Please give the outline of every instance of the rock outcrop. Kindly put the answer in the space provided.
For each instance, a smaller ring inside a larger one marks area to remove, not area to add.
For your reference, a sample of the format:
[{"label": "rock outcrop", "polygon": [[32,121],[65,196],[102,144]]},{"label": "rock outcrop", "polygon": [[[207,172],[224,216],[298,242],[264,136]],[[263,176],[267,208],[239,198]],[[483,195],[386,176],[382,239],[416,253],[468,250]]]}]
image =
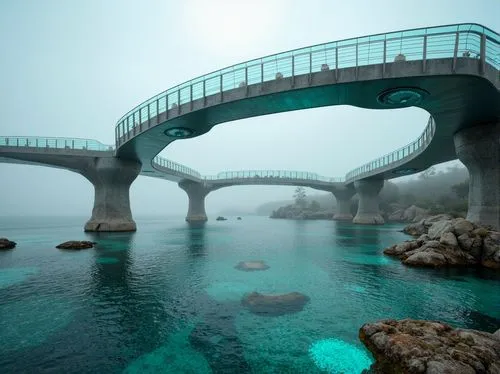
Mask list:
[{"label": "rock outcrop", "polygon": [[387,320],[363,325],[359,331],[359,338],[370,351],[376,360],[371,369],[377,373],[397,374],[402,373],[453,374],[500,373],[500,339],[493,334],[474,330],[462,329],[455,329],[444,323],[429,321],[406,319],[402,320]]},{"label": "rock outcrop", "polygon": [[9,250],[15,248],[15,247],[17,243],[9,240],[6,238],[0,238],[0,250]]},{"label": "rock outcrop", "polygon": [[260,271],[269,269],[269,267],[264,261],[260,260],[255,260],[257,261],[243,261],[238,263],[235,267],[236,269],[246,271]]},{"label": "rock outcrop", "polygon": [[388,217],[388,221],[395,222],[418,222],[428,217],[429,215],[427,210],[414,205],[412,205],[405,209],[396,207],[396,210],[391,213]]},{"label": "rock outcrop", "polygon": [[56,246],[56,248],[61,249],[78,250],[92,248],[96,244],[95,242],[87,241],[67,241]]},{"label": "rock outcrop", "polygon": [[252,313],[267,316],[278,316],[301,311],[310,299],[309,297],[299,292],[295,292],[279,295],[266,295],[255,292],[245,295],[242,301],[242,305],[248,308]]},{"label": "rock outcrop", "polygon": [[473,223],[461,218],[454,219],[446,215],[439,215],[422,220],[415,224],[408,225],[404,231],[413,235],[420,235],[417,240],[407,241],[390,247],[383,250],[386,255],[395,256],[401,259],[404,264],[412,266],[440,267],[447,266],[482,266],[500,270],[500,232],[484,227],[479,227]]},{"label": "rock outcrop", "polygon": [[413,236],[419,236],[423,234],[427,233],[428,228],[436,222],[444,220],[452,220],[453,218],[452,216],[445,214],[438,215],[425,218],[415,223],[406,226],[402,231]]}]

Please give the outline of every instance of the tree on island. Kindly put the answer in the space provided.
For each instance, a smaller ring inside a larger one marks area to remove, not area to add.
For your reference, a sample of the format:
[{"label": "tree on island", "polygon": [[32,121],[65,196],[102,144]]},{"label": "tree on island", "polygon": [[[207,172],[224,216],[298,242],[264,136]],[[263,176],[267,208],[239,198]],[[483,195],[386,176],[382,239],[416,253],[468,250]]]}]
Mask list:
[{"label": "tree on island", "polygon": [[300,207],[303,208],[306,206],[306,195],[305,188],[300,186],[295,189],[295,192],[293,196],[295,200],[295,204]]},{"label": "tree on island", "polygon": [[311,202],[309,208],[312,212],[316,212],[320,211],[321,207],[319,203],[315,200],[314,200],[312,201]]}]

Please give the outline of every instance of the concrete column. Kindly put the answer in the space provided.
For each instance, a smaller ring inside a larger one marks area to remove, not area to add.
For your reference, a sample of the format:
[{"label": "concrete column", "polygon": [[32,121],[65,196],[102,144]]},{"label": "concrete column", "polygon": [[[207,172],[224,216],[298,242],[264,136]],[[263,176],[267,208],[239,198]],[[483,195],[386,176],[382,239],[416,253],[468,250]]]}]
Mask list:
[{"label": "concrete column", "polygon": [[454,136],[455,147],[457,156],[460,160],[467,168],[469,172],[469,195],[467,219],[473,222],[484,225],[490,225],[497,229],[500,229],[500,123],[495,123],[476,126],[459,131]]},{"label": "concrete column", "polygon": [[351,200],[352,196],[356,193],[355,189],[351,186],[340,189],[332,191],[332,192],[336,199],[337,204],[336,207],[336,211],[333,217],[333,220],[344,221],[352,221],[353,217],[351,213]]},{"label": "concrete column", "polygon": [[357,213],[353,220],[353,223],[358,224],[369,224],[373,225],[384,224],[384,220],[379,211],[379,194],[384,184],[384,180],[380,179],[365,179],[363,180],[355,181],[354,186],[359,197],[359,200]]},{"label": "concrete column", "polygon": [[79,172],[90,181],[94,186],[95,191],[94,204],[91,219],[85,224],[84,231],[136,231],[136,224],[132,217],[130,206],[129,193],[130,186],[140,172],[142,166],[138,163],[133,161],[125,161],[112,157],[95,158],[92,163]]},{"label": "concrete column", "polygon": [[187,180],[179,182],[179,187],[184,190],[187,194],[189,199],[189,206],[187,215],[185,219],[188,222],[202,222],[207,221],[207,218],[205,210],[205,198],[211,190],[203,184]]}]

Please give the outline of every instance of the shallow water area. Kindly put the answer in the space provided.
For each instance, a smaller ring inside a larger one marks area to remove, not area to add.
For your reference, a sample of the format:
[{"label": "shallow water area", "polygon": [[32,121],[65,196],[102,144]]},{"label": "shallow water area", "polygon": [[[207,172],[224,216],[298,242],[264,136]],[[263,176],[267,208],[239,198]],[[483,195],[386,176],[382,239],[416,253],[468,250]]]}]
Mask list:
[{"label": "shallow water area", "polygon": [[[402,225],[360,226],[330,221],[288,221],[249,216],[238,222],[234,216],[220,222],[209,220],[205,225],[188,225],[182,217],[160,218],[137,218],[137,233],[83,233],[84,217],[38,218],[0,219],[0,234],[19,243],[14,250],[0,254],[0,342],[0,372],[5,373],[30,372],[101,373],[199,373],[222,372],[255,373],[358,373],[373,360],[358,339],[359,328],[365,323],[385,318],[406,318],[437,319],[456,326],[493,332],[500,327],[500,274],[485,270],[450,269],[438,270],[409,268],[382,254],[383,248],[410,238],[400,232]],[[255,315],[241,304],[242,297],[253,291],[270,295],[298,292],[310,298],[302,310],[278,316]],[[59,251],[54,247],[64,240],[95,240],[97,247],[80,251]],[[261,260],[270,267],[264,271],[242,271],[234,268],[239,262]]]}]

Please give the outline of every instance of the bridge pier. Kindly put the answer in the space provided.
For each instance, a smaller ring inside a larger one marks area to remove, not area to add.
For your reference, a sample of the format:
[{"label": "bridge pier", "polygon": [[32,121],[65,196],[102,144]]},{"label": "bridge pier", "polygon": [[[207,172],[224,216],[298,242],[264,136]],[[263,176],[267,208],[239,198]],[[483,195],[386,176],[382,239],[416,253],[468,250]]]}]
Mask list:
[{"label": "bridge pier", "polygon": [[481,125],[465,129],[458,132],[454,135],[454,141],[457,156],[460,160],[467,168],[469,172],[469,194],[467,220],[484,225],[490,225],[500,230],[500,122],[487,125]]},{"label": "bridge pier", "polygon": [[357,213],[353,220],[353,223],[358,224],[377,225],[386,223],[385,222],[379,211],[379,194],[384,184],[384,179],[365,179],[363,180],[354,181],[354,186],[359,198]]},{"label": "bridge pier", "polygon": [[336,207],[336,211],[333,217],[333,220],[344,221],[353,221],[353,216],[351,212],[351,202],[352,196],[357,192],[351,187],[345,187],[345,188],[333,191],[332,192],[336,199],[337,204]]},{"label": "bridge pier", "polygon": [[94,186],[95,191],[94,204],[91,219],[85,224],[84,231],[136,231],[136,224],[132,217],[130,206],[129,193],[130,186],[141,171],[141,165],[133,161],[125,161],[112,157],[95,157],[92,162],[79,172],[90,181]]},{"label": "bridge pier", "polygon": [[205,210],[205,198],[211,190],[207,187],[200,183],[195,182],[187,180],[183,180],[177,185],[187,193],[189,201],[189,206],[187,215],[185,219],[188,222],[203,222],[207,221],[207,216]]}]

